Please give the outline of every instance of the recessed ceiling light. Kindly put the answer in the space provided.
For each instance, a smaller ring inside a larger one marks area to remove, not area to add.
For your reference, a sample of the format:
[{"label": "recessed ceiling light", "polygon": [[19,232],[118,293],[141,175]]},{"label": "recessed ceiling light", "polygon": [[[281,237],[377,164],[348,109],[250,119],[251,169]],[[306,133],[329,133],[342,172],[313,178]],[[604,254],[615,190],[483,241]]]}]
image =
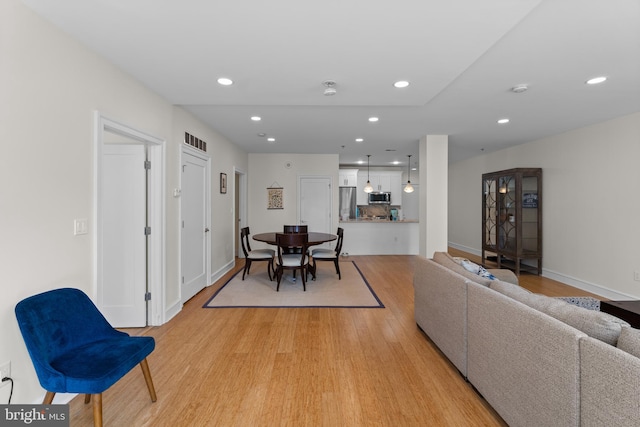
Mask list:
[{"label": "recessed ceiling light", "polygon": [[363,160],[359,160],[355,163],[360,164],[364,164],[364,161]]},{"label": "recessed ceiling light", "polygon": [[404,88],[408,87],[410,83],[408,81],[400,80],[402,81],[397,81],[394,83],[394,87],[397,88]]},{"label": "recessed ceiling light", "polygon": [[393,161],[392,163],[393,165],[397,165],[401,163],[398,161]]},{"label": "recessed ceiling light", "polygon": [[261,133],[256,134],[260,137],[265,137],[266,135],[266,134],[261,132]]},{"label": "recessed ceiling light", "polygon": [[233,83],[233,81],[231,79],[222,77],[223,78],[219,78],[217,81],[220,85],[227,86],[232,85]]},{"label": "recessed ceiling light", "polygon": [[257,116],[252,116],[251,119],[253,121],[261,121],[261,117]]},{"label": "recessed ceiling light", "polygon": [[275,138],[274,137],[270,137],[266,139],[268,140],[266,141],[271,142],[275,142]]},{"label": "recessed ceiling light", "polygon": [[367,120],[370,122],[378,122],[379,120],[379,118],[377,117],[371,117]]},{"label": "recessed ceiling light", "polygon": [[356,142],[360,143],[364,141],[364,139],[362,138],[356,138],[355,141]]},{"label": "recessed ceiling light", "polygon": [[586,84],[591,85],[599,84],[602,83],[607,80],[607,77],[603,76],[599,76],[599,77],[592,78],[586,81]]},{"label": "recessed ceiling light", "polygon": [[506,124],[510,122],[510,119],[506,118],[502,118],[497,121],[498,124]]},{"label": "recessed ceiling light", "polygon": [[524,84],[520,84],[513,87],[512,87],[511,91],[515,93],[522,93],[528,90],[528,85]]}]

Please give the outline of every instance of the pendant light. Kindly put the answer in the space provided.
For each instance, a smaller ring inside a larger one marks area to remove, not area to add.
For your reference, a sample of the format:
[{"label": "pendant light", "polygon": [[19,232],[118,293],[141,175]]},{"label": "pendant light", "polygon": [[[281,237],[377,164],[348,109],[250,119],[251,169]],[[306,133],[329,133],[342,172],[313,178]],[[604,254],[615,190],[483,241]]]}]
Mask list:
[{"label": "pendant light", "polygon": [[370,182],[369,177],[369,159],[371,156],[372,155],[367,155],[367,182],[364,188],[364,192],[367,193],[371,193],[373,190],[373,188]]},{"label": "pendant light", "polygon": [[412,193],[414,190],[414,189],[410,181],[410,169],[411,165],[410,164],[410,160],[412,155],[408,155],[408,178],[406,186],[404,188],[404,192],[408,193]]}]

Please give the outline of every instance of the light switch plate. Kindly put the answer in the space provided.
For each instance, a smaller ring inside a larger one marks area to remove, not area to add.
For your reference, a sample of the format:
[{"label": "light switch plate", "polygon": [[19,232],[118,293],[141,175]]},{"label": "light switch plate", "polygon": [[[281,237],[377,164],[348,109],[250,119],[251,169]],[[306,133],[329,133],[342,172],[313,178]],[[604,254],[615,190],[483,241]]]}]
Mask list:
[{"label": "light switch plate", "polygon": [[75,219],[74,222],[74,235],[83,235],[88,233],[88,220],[85,218],[81,218],[79,219]]}]

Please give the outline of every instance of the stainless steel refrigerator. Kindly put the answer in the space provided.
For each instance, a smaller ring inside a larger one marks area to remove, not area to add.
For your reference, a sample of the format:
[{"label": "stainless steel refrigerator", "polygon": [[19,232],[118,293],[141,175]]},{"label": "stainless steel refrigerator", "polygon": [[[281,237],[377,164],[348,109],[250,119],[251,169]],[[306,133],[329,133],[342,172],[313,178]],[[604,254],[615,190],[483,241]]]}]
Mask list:
[{"label": "stainless steel refrigerator", "polygon": [[339,187],[339,209],[340,219],[343,220],[348,216],[348,219],[356,219],[356,187]]}]

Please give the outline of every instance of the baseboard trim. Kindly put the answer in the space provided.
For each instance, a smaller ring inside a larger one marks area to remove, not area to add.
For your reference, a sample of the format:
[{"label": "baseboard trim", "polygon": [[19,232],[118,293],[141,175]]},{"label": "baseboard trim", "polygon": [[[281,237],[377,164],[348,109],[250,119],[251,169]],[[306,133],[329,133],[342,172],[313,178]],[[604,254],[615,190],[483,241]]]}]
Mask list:
[{"label": "baseboard trim", "polygon": [[[182,309],[182,303],[180,299],[179,299],[175,301],[165,310],[165,318],[164,325],[168,322],[179,313]],[[156,325],[159,326],[161,325]]]},{"label": "baseboard trim", "polygon": [[213,284],[234,268],[235,264],[235,259],[233,259],[230,261],[215,272],[213,272],[210,278],[209,283],[211,283],[207,286],[211,286]]},{"label": "baseboard trim", "polygon": [[[580,279],[555,271],[543,267],[541,276],[546,277],[579,289],[588,292],[613,300],[633,300],[637,299],[636,297],[613,290],[604,286],[599,285]],[[459,250],[478,256],[482,256],[481,250],[450,242],[447,244],[453,248]]]},{"label": "baseboard trim", "polygon": [[591,293],[613,300],[633,300],[637,299],[636,297],[616,291],[606,287],[592,283],[561,273],[543,268],[543,276],[566,284]]}]

